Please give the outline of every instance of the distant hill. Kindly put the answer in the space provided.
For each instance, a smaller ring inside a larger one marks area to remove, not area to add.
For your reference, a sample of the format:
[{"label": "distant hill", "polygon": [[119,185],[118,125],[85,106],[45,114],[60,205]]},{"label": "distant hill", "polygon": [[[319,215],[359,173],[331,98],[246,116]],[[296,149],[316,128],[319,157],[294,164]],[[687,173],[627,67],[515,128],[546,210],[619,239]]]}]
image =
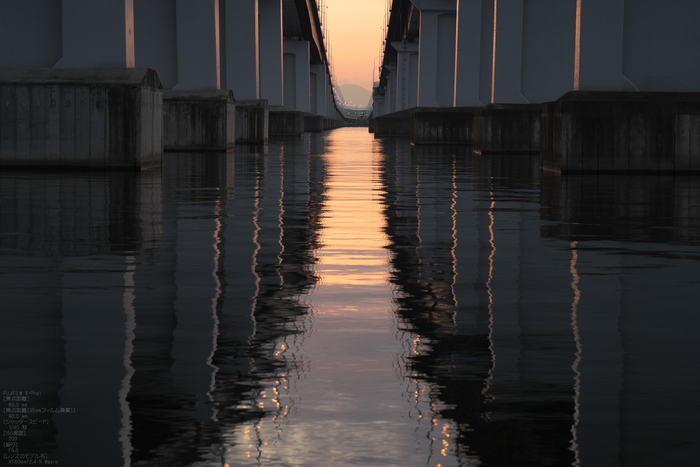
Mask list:
[{"label": "distant hill", "polygon": [[362,107],[369,107],[372,92],[358,85],[350,84],[340,85],[340,90],[346,102],[350,104]]}]

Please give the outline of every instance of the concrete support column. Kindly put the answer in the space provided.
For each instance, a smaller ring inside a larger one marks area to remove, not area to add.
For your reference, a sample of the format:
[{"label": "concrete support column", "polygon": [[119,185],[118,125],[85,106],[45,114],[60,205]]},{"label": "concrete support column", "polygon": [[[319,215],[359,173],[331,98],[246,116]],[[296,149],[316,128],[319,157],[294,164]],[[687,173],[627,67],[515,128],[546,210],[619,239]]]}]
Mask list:
[{"label": "concrete support column", "polygon": [[670,7],[660,0],[640,0],[632,3],[621,0],[577,0],[576,38],[574,86],[576,90],[596,91],[690,92],[700,92],[700,86],[697,77],[700,72],[700,43],[697,39],[697,22],[700,15],[700,3],[690,0],[678,0]]},{"label": "concrete support column", "polygon": [[284,40],[284,106],[292,108],[304,112],[310,112],[310,58],[309,43],[305,41],[289,40]]},{"label": "concrete support column", "polygon": [[623,50],[625,6],[624,0],[577,0],[574,90],[622,91],[637,90],[635,86],[622,74],[623,64]]},{"label": "concrete support column", "polygon": [[283,38],[282,11],[282,0],[258,0],[259,19],[260,89],[260,97],[268,100],[270,106],[284,105]]},{"label": "concrete support column", "polygon": [[326,115],[327,111],[328,80],[326,70],[326,66],[322,64],[311,65],[311,71],[315,76],[315,99],[312,99],[316,105],[311,107],[311,112],[321,115]]},{"label": "concrete support column", "polygon": [[574,25],[576,16],[574,3],[570,1],[553,3],[547,0],[518,0],[509,2],[496,2],[494,11],[495,25],[495,33],[493,55],[492,102],[500,104],[514,104],[551,102],[573,89],[573,78],[575,47]]},{"label": "concrete support column", "polygon": [[522,66],[520,92],[531,103],[550,102],[573,90],[575,46],[576,40],[574,25],[576,20],[576,9],[573,0],[552,3],[548,0],[525,0],[523,7]]},{"label": "concrete support column", "polygon": [[51,68],[62,58],[62,29],[60,20],[62,13],[61,0],[24,0],[20,2],[0,2],[0,29],[2,36],[0,43],[0,67],[7,68]]},{"label": "concrete support column", "polygon": [[387,113],[392,113],[397,110],[396,106],[397,78],[397,70],[396,66],[387,65],[386,67],[389,71],[388,81],[386,89],[386,93]]},{"label": "concrete support column", "polygon": [[385,101],[385,96],[374,95],[373,113],[375,118],[382,116],[388,113],[386,110]]},{"label": "concrete support column", "polygon": [[456,18],[455,9],[450,10],[421,10],[420,23],[419,65],[418,84],[418,106],[437,107],[452,107],[454,100],[455,53],[456,31]]},{"label": "concrete support column", "polygon": [[171,0],[134,0],[135,32],[136,38],[135,45],[136,67],[151,68],[156,71],[164,89],[169,90],[176,86],[178,82],[178,48],[176,4]]},{"label": "concrete support column", "polygon": [[522,61],[523,41],[523,16],[524,0],[512,0],[508,2],[494,2],[494,35],[492,87],[491,103],[519,104],[530,103],[521,92]]},{"label": "concrete support column", "polygon": [[412,108],[417,106],[418,89],[418,60],[419,44],[408,42],[394,42],[391,44],[397,51],[396,92],[396,111]]},{"label": "concrete support column", "polygon": [[59,68],[133,68],[135,64],[134,41],[134,13],[133,0],[63,0],[61,12],[63,56],[54,67]]},{"label": "concrete support column", "polygon": [[492,41],[482,40],[482,36],[484,32],[493,32],[493,24],[483,24],[482,10],[492,9],[493,0],[459,0],[457,7],[456,42],[454,103],[454,107],[479,107],[485,105],[489,102],[481,100],[479,94],[481,78],[481,69],[482,51],[486,48],[489,55],[492,54]]},{"label": "concrete support column", "polygon": [[173,88],[177,90],[217,90],[221,88],[220,69],[219,0],[177,0],[176,7],[177,22],[178,76],[178,84]]},{"label": "concrete support column", "polygon": [[226,84],[227,88],[233,90],[236,99],[251,100],[260,98],[260,42],[258,12],[258,0],[225,0],[225,30]]}]

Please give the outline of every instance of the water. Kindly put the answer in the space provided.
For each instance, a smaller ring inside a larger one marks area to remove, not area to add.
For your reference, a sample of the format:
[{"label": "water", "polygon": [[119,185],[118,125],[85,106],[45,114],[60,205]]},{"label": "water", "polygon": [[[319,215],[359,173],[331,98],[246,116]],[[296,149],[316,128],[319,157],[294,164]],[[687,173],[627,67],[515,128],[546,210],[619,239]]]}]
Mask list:
[{"label": "water", "polygon": [[4,399],[3,463],[36,459],[65,466],[471,466],[695,466],[700,458],[700,313],[700,178],[653,176],[552,176],[540,173],[536,156],[473,156],[468,148],[413,148],[404,140],[375,140],[363,129],[341,129],[299,140],[274,141],[266,147],[237,148],[236,154],[168,154],[161,172],[63,173],[0,172],[1,383]]}]

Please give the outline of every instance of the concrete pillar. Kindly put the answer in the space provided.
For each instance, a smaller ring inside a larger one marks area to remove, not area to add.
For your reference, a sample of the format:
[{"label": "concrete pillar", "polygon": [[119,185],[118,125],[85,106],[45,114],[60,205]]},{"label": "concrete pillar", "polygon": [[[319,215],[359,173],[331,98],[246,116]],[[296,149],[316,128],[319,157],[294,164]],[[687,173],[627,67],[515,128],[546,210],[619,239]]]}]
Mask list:
[{"label": "concrete pillar", "polygon": [[284,40],[284,106],[292,108],[304,112],[310,112],[310,60],[309,43],[305,41],[289,40]]},{"label": "concrete pillar", "polygon": [[576,16],[575,4],[573,0],[554,2],[547,0],[525,0],[524,5],[523,20],[521,93],[531,103],[552,102],[573,89],[575,47],[576,39],[574,27]]},{"label": "concrete pillar", "polygon": [[678,0],[670,7],[660,0],[639,0],[632,5],[621,0],[577,0],[575,68],[574,86],[576,90],[620,91],[699,92],[700,86],[696,78],[700,71],[700,44],[697,38],[697,21],[700,16],[700,3],[690,0]]},{"label": "concrete pillar", "polygon": [[311,67],[312,71],[310,73],[310,112],[314,113],[318,113],[318,95],[317,93],[319,85],[320,78],[315,70],[313,70],[313,66]]},{"label": "concrete pillar", "polygon": [[0,42],[0,67],[7,68],[51,68],[59,61],[62,55],[61,0],[25,0],[20,2],[0,2],[0,34],[2,38]]},{"label": "concrete pillar", "polygon": [[524,0],[512,0],[508,2],[494,2],[494,35],[492,88],[491,103],[497,103],[521,104],[529,102],[521,93],[522,52],[523,42],[523,6]]},{"label": "concrete pillar", "polygon": [[225,37],[225,53],[226,87],[234,91],[235,99],[260,99],[260,42],[258,14],[258,0],[225,0],[225,7]]},{"label": "concrete pillar", "polygon": [[170,0],[134,0],[135,34],[136,38],[135,45],[136,67],[151,68],[156,71],[164,89],[169,90],[176,86],[178,82],[178,55],[177,22],[175,3]]},{"label": "concrete pillar", "polygon": [[457,8],[455,71],[454,106],[459,107],[478,107],[488,104],[491,100],[481,98],[482,79],[490,89],[491,83],[493,40],[493,0],[459,0]]},{"label": "concrete pillar", "polygon": [[575,47],[575,37],[573,25],[575,24],[575,4],[571,1],[558,2],[554,4],[547,0],[519,0],[515,1],[495,3],[495,34],[493,57],[492,102],[502,104],[539,103],[553,101],[572,89]]},{"label": "concrete pillar", "polygon": [[[443,9],[437,10],[427,9],[436,6],[431,2],[423,1],[424,7],[421,11],[420,22],[419,64],[418,83],[418,106],[437,107],[452,107],[454,100],[454,84],[456,29],[456,2],[452,3],[453,7],[449,10]],[[441,4],[450,2],[434,2]]]},{"label": "concrete pillar", "polygon": [[134,41],[134,13],[133,0],[62,0],[62,38],[63,56],[54,67],[58,68],[133,68],[135,64]]},{"label": "concrete pillar", "polygon": [[397,50],[396,103],[396,111],[412,108],[417,106],[418,90],[418,60],[419,44],[408,42],[393,42],[391,45]]},{"label": "concrete pillar", "polygon": [[574,90],[588,90],[611,91],[638,90],[622,73],[623,65],[623,50],[624,0],[577,0]]},{"label": "concrete pillar", "polygon": [[373,113],[375,118],[382,116],[386,114],[385,100],[385,96],[374,96]]},{"label": "concrete pillar", "polygon": [[322,64],[311,65],[312,74],[315,75],[315,93],[312,101],[315,105],[311,107],[311,112],[321,115],[326,115],[327,111],[328,79],[327,80],[326,66]]},{"label": "concrete pillar", "polygon": [[387,106],[386,113],[392,113],[396,111],[396,95],[397,85],[396,66],[388,65],[386,67],[389,71],[387,84],[385,94],[386,99],[385,101]]},{"label": "concrete pillar", "polygon": [[268,100],[270,106],[284,105],[283,54],[282,0],[258,0],[259,17],[260,89],[260,97]]},{"label": "concrete pillar", "polygon": [[221,88],[220,76],[219,5],[219,0],[177,0],[176,7],[177,22],[178,76],[178,84],[173,88],[177,90],[216,90]]}]

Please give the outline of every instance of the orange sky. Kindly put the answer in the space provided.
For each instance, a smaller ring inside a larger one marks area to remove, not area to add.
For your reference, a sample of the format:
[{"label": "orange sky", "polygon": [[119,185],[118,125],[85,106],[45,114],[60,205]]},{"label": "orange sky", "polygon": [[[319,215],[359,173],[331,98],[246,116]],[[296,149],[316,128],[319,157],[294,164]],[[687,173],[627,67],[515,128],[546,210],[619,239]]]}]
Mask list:
[{"label": "orange sky", "polygon": [[337,81],[339,85],[348,84],[357,84],[371,91],[373,80],[373,69],[375,65],[375,58],[380,56],[382,36],[382,24],[384,20],[386,5],[386,0],[317,0],[319,5],[325,5],[326,20]]}]

